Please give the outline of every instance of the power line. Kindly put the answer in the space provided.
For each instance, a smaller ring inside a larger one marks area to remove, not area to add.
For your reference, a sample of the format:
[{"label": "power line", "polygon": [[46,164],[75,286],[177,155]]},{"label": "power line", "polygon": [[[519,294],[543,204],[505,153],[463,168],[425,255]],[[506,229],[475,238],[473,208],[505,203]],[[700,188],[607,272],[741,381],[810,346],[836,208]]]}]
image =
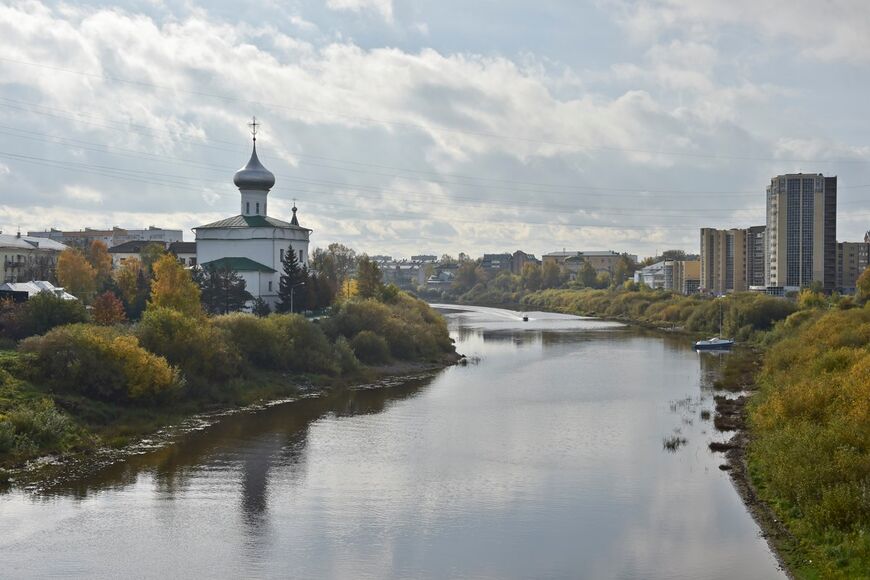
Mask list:
[{"label": "power line", "polygon": [[206,92],[167,86],[144,81],[129,79],[114,75],[92,73],[41,63],[37,63],[0,56],[1,61],[108,81],[171,92],[180,93],[266,108],[315,114],[362,121],[374,124],[419,129],[427,132],[432,131],[459,134],[485,138],[573,148],[580,150],[587,150],[680,157],[700,159],[790,163],[829,164],[833,163],[864,164],[870,163],[868,160],[837,159],[820,160],[806,159],[796,159],[682,152],[606,146],[596,146],[584,144],[522,137],[496,133],[471,131],[441,126],[434,124],[430,125],[397,121],[390,121],[362,115],[353,115],[266,102]]}]

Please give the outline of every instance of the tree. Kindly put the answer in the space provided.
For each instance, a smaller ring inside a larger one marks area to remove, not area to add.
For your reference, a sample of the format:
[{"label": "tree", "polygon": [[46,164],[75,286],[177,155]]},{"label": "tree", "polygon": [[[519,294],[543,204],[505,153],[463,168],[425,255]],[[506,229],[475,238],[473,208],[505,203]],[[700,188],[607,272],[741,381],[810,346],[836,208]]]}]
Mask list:
[{"label": "tree", "polygon": [[665,250],[661,255],[659,261],[666,260],[670,260],[681,261],[686,259],[687,255],[685,251],[677,249],[673,249],[671,250]]},{"label": "tree", "polygon": [[282,273],[280,278],[278,294],[280,300],[277,306],[277,311],[282,312],[299,311],[303,310],[306,303],[305,295],[303,289],[304,285],[307,281],[307,273],[299,264],[296,254],[291,244],[286,251],[282,260]]},{"label": "tree", "polygon": [[201,303],[207,312],[213,314],[225,314],[242,310],[248,301],[253,299],[252,295],[247,291],[245,280],[236,272],[229,268],[219,268],[208,267],[196,269],[194,277],[201,291]]},{"label": "tree", "polygon": [[85,252],[85,257],[94,269],[96,273],[96,282],[99,287],[103,286],[111,276],[112,272],[112,258],[105,243],[99,240],[93,240]]},{"label": "tree", "polygon": [[23,328],[26,336],[42,334],[57,326],[79,323],[87,321],[87,311],[80,300],[65,300],[48,292],[41,292],[28,300],[23,306]]},{"label": "tree", "polygon": [[867,268],[858,278],[856,282],[856,299],[858,303],[863,304],[870,302],[870,268]]},{"label": "tree", "polygon": [[201,317],[203,313],[200,302],[200,289],[193,281],[188,271],[184,269],[172,255],[164,254],[152,266],[153,278],[151,282],[151,293],[148,302],[148,309],[163,307],[175,310],[191,317]]},{"label": "tree", "polygon": [[126,319],[126,315],[123,303],[112,291],[106,291],[100,295],[94,300],[91,313],[94,322],[100,325],[110,326],[124,322]]},{"label": "tree", "polygon": [[140,256],[143,268],[150,275],[156,262],[167,253],[165,248],[162,244],[156,243],[149,243],[144,246],[140,252]]},{"label": "tree", "polygon": [[587,288],[595,288],[597,283],[597,273],[594,267],[588,261],[584,261],[583,265],[579,272],[578,279],[583,286]]},{"label": "tree", "polygon": [[472,288],[484,278],[483,273],[476,262],[472,261],[464,261],[459,267],[453,282],[453,287],[460,292],[466,292]]},{"label": "tree", "polygon": [[[335,267],[336,279],[339,286],[348,284],[351,274],[356,266],[357,260],[356,252],[352,249],[339,243],[333,243],[328,246],[327,251],[332,257]],[[344,294],[350,294],[349,288],[344,288]]]},{"label": "tree", "polygon": [[272,312],[271,308],[267,302],[260,297],[258,297],[253,300],[252,307],[252,313],[259,317],[263,317],[268,316]]},{"label": "tree", "polygon": [[612,279],[613,284],[617,286],[621,285],[633,275],[637,268],[635,263],[627,254],[623,253],[617,261],[614,267]]},{"label": "tree", "polygon": [[137,282],[142,269],[142,263],[137,258],[129,258],[120,265],[114,276],[122,297],[128,304],[134,303],[137,297],[138,286]]},{"label": "tree", "polygon": [[529,263],[525,263],[521,274],[522,284],[524,288],[530,291],[536,291],[540,289],[542,284],[542,269],[540,265]]},{"label": "tree", "polygon": [[371,260],[365,253],[359,260],[357,266],[357,288],[359,296],[363,298],[374,298],[379,297],[380,293],[383,288],[382,275],[381,271],[377,263]]},{"label": "tree", "polygon": [[57,266],[57,276],[60,284],[70,293],[87,302],[96,288],[96,271],[81,251],[74,249],[66,249],[59,255]]},{"label": "tree", "polygon": [[45,255],[36,255],[24,265],[21,274],[23,280],[45,280],[53,283],[57,283],[56,272],[56,265],[51,256]]},{"label": "tree", "polygon": [[541,286],[543,289],[556,288],[562,285],[563,281],[563,275],[560,266],[556,263],[551,261],[549,262],[545,262],[542,268],[542,275]]}]

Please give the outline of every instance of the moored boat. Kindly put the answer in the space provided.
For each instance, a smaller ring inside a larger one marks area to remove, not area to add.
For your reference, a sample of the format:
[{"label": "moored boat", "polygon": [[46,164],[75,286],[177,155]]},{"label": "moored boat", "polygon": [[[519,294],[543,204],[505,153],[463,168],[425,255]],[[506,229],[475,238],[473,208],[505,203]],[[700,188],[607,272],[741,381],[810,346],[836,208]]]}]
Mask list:
[{"label": "moored boat", "polygon": [[724,339],[717,337],[706,340],[701,340],[694,343],[694,348],[697,350],[726,350],[731,348],[734,344],[734,340],[730,339]]}]

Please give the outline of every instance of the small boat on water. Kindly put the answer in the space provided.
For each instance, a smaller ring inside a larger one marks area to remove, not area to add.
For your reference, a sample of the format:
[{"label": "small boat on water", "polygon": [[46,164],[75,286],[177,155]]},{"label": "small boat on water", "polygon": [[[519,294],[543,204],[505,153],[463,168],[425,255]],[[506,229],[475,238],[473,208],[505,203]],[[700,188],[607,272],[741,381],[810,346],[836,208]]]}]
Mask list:
[{"label": "small boat on water", "polygon": [[706,340],[701,340],[694,343],[695,350],[729,350],[734,344],[734,340],[728,339],[724,339],[717,337]]},{"label": "small boat on water", "polygon": [[527,314],[523,314],[522,319],[525,323],[526,322],[530,319],[529,318]]}]

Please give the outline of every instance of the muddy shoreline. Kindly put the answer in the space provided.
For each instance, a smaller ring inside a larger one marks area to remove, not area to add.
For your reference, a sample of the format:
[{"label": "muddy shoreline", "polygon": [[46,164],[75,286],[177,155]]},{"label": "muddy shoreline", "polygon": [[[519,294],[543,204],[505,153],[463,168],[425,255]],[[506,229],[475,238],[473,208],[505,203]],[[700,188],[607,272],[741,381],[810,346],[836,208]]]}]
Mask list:
[{"label": "muddy shoreline", "polygon": [[734,433],[732,437],[724,443],[714,442],[709,445],[711,452],[724,454],[725,461],[719,468],[728,472],[734,486],[750,514],[761,530],[761,535],[765,540],[783,572],[791,579],[795,578],[783,553],[796,543],[795,538],[777,517],[771,506],[761,499],[753,483],[749,469],[747,451],[752,438],[747,426],[747,404],[756,388],[752,385],[742,387],[748,394],[732,398],[716,395],[714,424],[717,430]]},{"label": "muddy shoreline", "polygon": [[262,400],[243,406],[228,406],[191,415],[178,422],[141,435],[122,447],[116,448],[105,445],[60,456],[44,456],[33,459],[20,466],[4,470],[4,481],[0,481],[0,494],[13,489],[18,489],[34,493],[41,493],[62,482],[86,477],[110,466],[136,456],[151,452],[170,446],[188,434],[207,429],[227,417],[243,413],[254,413],[279,405],[292,404],[302,400],[324,396],[331,392],[344,389],[349,390],[388,389],[416,380],[431,378],[448,367],[464,364],[465,356],[454,353],[438,363],[420,362],[398,362],[369,369],[375,373],[374,379],[358,381],[350,384],[337,384],[318,386],[308,383],[296,383],[297,393],[292,396]]}]

